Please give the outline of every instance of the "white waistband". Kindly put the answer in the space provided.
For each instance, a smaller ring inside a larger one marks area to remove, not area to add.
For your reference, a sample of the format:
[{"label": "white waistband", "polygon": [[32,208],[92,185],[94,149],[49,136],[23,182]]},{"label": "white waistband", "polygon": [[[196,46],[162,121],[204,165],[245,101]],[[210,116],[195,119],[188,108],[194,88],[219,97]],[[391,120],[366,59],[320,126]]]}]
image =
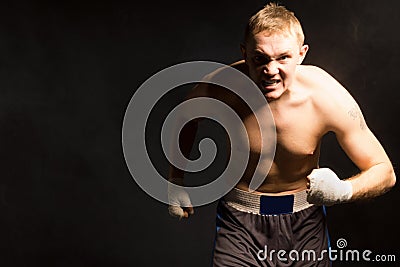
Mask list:
[{"label": "white waistband", "polygon": [[[224,196],[224,199],[228,205],[238,210],[251,213],[260,215],[264,215],[260,210],[261,196],[276,197],[266,194],[256,194],[236,188],[235,188],[228,193],[228,194]],[[314,204],[307,203],[307,196],[306,189],[286,196],[293,196],[292,208],[290,213],[292,213],[300,211],[310,207]],[[277,199],[282,196],[276,196]],[[268,203],[265,204],[268,205]]]}]

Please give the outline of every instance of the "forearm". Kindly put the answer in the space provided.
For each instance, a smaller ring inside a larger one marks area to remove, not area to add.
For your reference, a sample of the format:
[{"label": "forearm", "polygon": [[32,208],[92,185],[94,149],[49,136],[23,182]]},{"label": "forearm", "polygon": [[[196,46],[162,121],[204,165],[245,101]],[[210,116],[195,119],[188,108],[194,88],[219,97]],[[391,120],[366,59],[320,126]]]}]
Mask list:
[{"label": "forearm", "polygon": [[[179,143],[179,148],[177,149],[180,149],[184,157],[188,159],[190,155],[195,138],[197,129],[198,127],[198,122],[196,121],[191,121],[186,124],[183,128],[180,134]],[[185,171],[175,167],[171,162],[169,170],[169,174],[168,176],[170,181],[173,181],[174,183],[182,185],[183,183],[183,178]],[[174,158],[174,156],[171,157]]]},{"label": "forearm", "polygon": [[352,177],[346,180],[351,182],[353,190],[351,201],[373,198],[383,194],[389,190],[393,187],[396,181],[396,177],[391,164],[386,162],[375,165],[357,175]]},{"label": "forearm", "polygon": [[[195,214],[191,203],[189,194],[185,190],[181,188],[177,188],[172,185],[168,185],[168,190],[169,212],[172,216],[180,218],[188,218],[189,216]],[[197,128],[197,121],[193,120],[195,121],[188,122],[183,128],[180,134],[179,143],[179,148],[186,159],[188,159],[195,139]],[[171,162],[169,171],[168,180],[176,185],[184,186],[183,178],[186,170],[182,170],[174,166],[173,162]],[[172,159],[177,158],[172,155]]]}]

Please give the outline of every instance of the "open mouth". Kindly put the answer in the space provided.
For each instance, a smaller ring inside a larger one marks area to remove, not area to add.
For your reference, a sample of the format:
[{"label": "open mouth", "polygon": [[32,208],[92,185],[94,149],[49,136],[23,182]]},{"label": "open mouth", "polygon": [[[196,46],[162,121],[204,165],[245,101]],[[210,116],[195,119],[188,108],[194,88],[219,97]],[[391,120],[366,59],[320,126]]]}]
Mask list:
[{"label": "open mouth", "polygon": [[261,83],[262,87],[262,91],[265,95],[266,94],[275,90],[281,82],[281,80],[279,79],[270,79],[268,80],[262,80]]},{"label": "open mouth", "polygon": [[271,88],[271,90],[273,86],[274,87],[280,83],[280,80],[278,79],[273,79],[269,80],[262,80],[262,84],[264,88],[269,89]]}]

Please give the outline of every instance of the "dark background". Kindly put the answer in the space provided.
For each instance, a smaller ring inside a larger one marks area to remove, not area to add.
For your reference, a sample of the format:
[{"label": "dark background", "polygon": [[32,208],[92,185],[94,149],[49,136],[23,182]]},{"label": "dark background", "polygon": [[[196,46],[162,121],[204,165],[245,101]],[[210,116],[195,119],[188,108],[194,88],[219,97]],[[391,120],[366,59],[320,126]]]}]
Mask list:
[{"label": "dark background", "polygon": [[[62,1],[52,2],[2,1],[0,5],[0,254],[0,266],[209,266],[213,247],[215,203],[197,208],[195,216],[186,221],[178,221],[168,215],[166,206],[151,198],[140,189],[130,176],[123,157],[121,142],[121,129],[124,112],[135,90],[154,73],[177,63],[196,60],[210,60],[228,64],[241,58],[239,45],[246,20],[267,2],[263,1],[236,2],[232,1],[167,1],[115,2]],[[331,1],[282,1],[301,20],[310,49],[305,63],[322,67],[340,81],[358,101],[369,126],[383,144],[397,171],[399,159],[399,88],[400,38],[398,34],[400,4],[396,1]],[[376,254],[396,254],[399,262],[397,211],[400,195],[397,187],[382,197],[366,202],[341,205],[328,208],[329,228],[333,244],[340,238],[345,238],[352,249],[370,249]],[[321,165],[332,167],[341,178],[353,175],[358,171],[342,152],[332,135],[327,135],[322,148]],[[369,266],[396,266],[374,263]],[[334,266],[351,266],[337,262]]]}]

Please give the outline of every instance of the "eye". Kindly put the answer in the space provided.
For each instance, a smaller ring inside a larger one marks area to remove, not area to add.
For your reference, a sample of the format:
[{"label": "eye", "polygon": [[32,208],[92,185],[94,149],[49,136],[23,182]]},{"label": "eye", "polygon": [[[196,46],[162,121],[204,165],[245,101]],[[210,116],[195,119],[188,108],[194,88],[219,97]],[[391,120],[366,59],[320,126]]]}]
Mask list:
[{"label": "eye", "polygon": [[277,60],[281,61],[285,61],[290,58],[289,55],[284,55],[282,56]]},{"label": "eye", "polygon": [[261,62],[263,59],[263,57],[261,56],[255,56],[254,59],[256,62]]},{"label": "eye", "polygon": [[257,64],[264,64],[269,61],[268,60],[265,56],[257,55],[253,57],[254,62]]}]

